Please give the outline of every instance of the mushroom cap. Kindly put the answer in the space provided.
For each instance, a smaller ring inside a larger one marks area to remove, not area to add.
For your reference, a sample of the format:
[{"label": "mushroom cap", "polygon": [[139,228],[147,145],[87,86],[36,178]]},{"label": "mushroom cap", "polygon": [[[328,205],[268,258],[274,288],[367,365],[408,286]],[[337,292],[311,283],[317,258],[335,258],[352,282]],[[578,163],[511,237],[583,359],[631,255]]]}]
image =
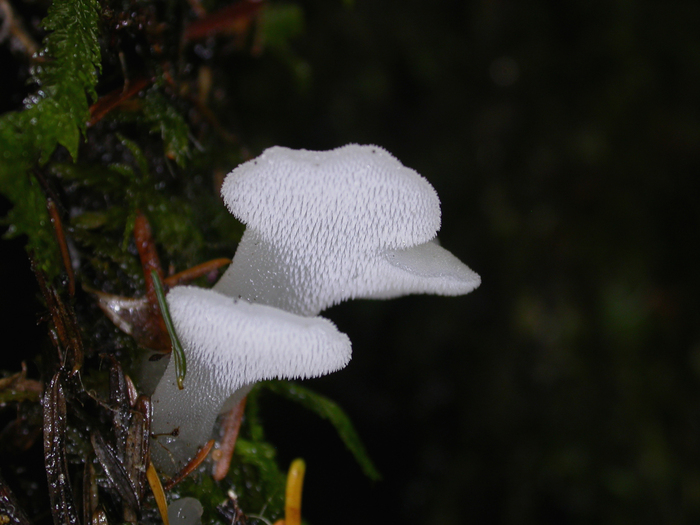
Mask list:
[{"label": "mushroom cap", "polygon": [[364,247],[397,249],[422,243],[434,238],[440,227],[440,204],[437,194],[429,182],[415,171],[404,166],[386,150],[378,146],[350,144],[330,151],[295,150],[278,146],[267,149],[260,156],[237,167],[225,179],[221,191],[225,203],[232,214],[267,240],[278,243],[316,235],[321,227],[328,242],[354,242]]},{"label": "mushroom cap", "polygon": [[[344,368],[351,358],[351,341],[327,319],[303,317],[268,306],[233,299],[210,290],[187,286],[177,286],[166,295],[170,314],[186,355],[187,371],[182,391],[177,387],[174,360],[170,362],[152,397],[153,415],[153,433],[159,436],[159,445],[153,447],[154,460],[167,471],[177,470],[177,462],[183,463],[209,438],[217,415],[228,398],[245,395],[249,387],[257,381],[275,378],[306,378],[320,376]],[[175,468],[168,468],[170,456],[176,456]]]},{"label": "mushroom cap", "polygon": [[479,286],[480,277],[434,241],[440,225],[440,203],[435,191],[428,181],[380,147],[351,144],[334,150],[321,152],[272,147],[257,158],[240,165],[227,176],[222,187],[222,195],[229,210],[247,226],[232,263],[215,287],[221,293],[253,302],[271,305],[298,314],[312,316],[332,305],[351,298],[390,298],[412,293],[465,294]]},{"label": "mushroom cap", "polygon": [[234,299],[211,290],[190,286],[178,286],[171,289],[167,296],[170,314],[189,363],[213,368],[213,380],[230,388],[272,378],[299,379],[321,376],[343,368],[351,359],[351,344],[349,338],[338,330],[331,321],[320,317],[303,317],[269,306]]}]

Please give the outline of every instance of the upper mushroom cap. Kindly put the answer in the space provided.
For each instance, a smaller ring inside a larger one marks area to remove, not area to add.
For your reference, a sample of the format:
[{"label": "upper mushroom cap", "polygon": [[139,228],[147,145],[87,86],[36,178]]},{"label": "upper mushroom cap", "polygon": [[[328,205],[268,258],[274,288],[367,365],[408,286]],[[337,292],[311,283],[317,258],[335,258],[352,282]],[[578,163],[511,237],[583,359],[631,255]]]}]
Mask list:
[{"label": "upper mushroom cap", "polygon": [[404,166],[386,150],[377,146],[351,144],[329,151],[295,150],[278,146],[267,149],[258,157],[235,168],[224,181],[221,191],[224,201],[232,214],[267,240],[277,242],[315,236],[321,227],[328,242],[354,239],[356,243],[377,248],[399,249],[430,241],[440,228],[440,203],[436,192],[426,179],[413,170]]},{"label": "upper mushroom cap", "polygon": [[174,360],[170,362],[152,397],[153,415],[152,432],[158,436],[158,443],[152,447],[152,455],[159,468],[173,473],[209,438],[217,415],[226,401],[232,396],[243,397],[254,382],[274,378],[306,378],[320,376],[343,368],[351,358],[350,339],[326,319],[303,317],[268,306],[238,301],[210,290],[180,285],[170,290],[167,297],[170,314],[186,355],[187,373],[182,391],[177,387]]},{"label": "upper mushroom cap", "polygon": [[440,204],[436,192],[427,180],[379,147],[351,144],[334,150],[321,152],[274,147],[233,170],[223,182],[222,195],[229,210],[247,226],[232,263],[215,287],[221,293],[253,302],[271,305],[301,315],[312,316],[332,305],[351,298],[390,298],[412,293],[465,294],[479,286],[480,277],[434,241],[440,225]]}]

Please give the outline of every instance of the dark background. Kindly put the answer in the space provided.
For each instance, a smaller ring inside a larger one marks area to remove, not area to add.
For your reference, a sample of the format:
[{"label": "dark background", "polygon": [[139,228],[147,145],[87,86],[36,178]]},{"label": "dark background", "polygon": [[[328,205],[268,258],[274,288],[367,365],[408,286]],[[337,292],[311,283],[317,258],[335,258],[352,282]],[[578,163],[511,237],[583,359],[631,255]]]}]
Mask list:
[{"label": "dark background", "polygon": [[[695,2],[483,1],[478,2],[358,1],[349,7],[337,1],[300,2],[306,26],[286,55],[271,55],[241,63],[229,82],[239,105],[230,118],[255,153],[272,144],[323,150],[350,142],[379,144],[431,181],[442,200],[441,242],[483,277],[481,288],[462,298],[419,296],[384,302],[352,301],[325,312],[353,340],[354,358],[346,370],[308,384],[336,400],[348,411],[385,479],[374,485],[364,477],[329,425],[292,404],[269,398],[264,406],[270,440],[278,445],[281,465],[300,455],[308,460],[303,512],[310,524],[393,523],[446,525],[472,523],[694,523],[700,518],[700,315],[697,256],[700,137],[700,4]],[[27,285],[14,289],[11,284],[32,278],[18,244],[4,244],[1,264],[9,288],[2,294],[3,354],[13,354],[29,343],[39,307]],[[8,344],[19,331],[22,344]]]}]

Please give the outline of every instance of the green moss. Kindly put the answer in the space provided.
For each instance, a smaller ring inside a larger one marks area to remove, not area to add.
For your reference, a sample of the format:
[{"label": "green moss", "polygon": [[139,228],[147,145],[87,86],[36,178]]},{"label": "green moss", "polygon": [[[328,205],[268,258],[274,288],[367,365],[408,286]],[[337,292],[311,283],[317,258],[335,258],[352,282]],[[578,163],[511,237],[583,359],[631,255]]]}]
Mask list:
[{"label": "green moss", "polygon": [[72,158],[77,159],[80,136],[85,132],[89,114],[88,96],[96,98],[95,88],[100,59],[97,2],[93,0],[55,0],[49,9],[42,26],[49,31],[32,72],[32,80],[38,87],[35,93],[25,100],[25,110],[4,115],[0,119],[0,147],[3,157],[0,167],[0,191],[10,199],[15,207],[4,221],[10,226],[9,236],[28,235],[27,249],[33,254],[38,267],[52,277],[60,272],[58,253],[49,222],[45,198],[41,189],[30,171],[32,167],[44,165],[51,157],[59,144],[66,148]]}]

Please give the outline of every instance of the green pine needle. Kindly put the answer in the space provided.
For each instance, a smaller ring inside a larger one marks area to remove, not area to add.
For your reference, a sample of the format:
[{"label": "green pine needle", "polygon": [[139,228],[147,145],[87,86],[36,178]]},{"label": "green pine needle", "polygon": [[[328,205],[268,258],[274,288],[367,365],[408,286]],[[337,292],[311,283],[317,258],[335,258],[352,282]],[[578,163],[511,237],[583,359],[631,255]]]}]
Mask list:
[{"label": "green pine needle", "polygon": [[186,372],[186,360],[184,350],[176,333],[169,311],[165,297],[164,288],[156,271],[152,269],[151,273],[160,309],[170,337],[173,349],[172,352],[175,362],[176,378],[179,389],[183,389]]}]

